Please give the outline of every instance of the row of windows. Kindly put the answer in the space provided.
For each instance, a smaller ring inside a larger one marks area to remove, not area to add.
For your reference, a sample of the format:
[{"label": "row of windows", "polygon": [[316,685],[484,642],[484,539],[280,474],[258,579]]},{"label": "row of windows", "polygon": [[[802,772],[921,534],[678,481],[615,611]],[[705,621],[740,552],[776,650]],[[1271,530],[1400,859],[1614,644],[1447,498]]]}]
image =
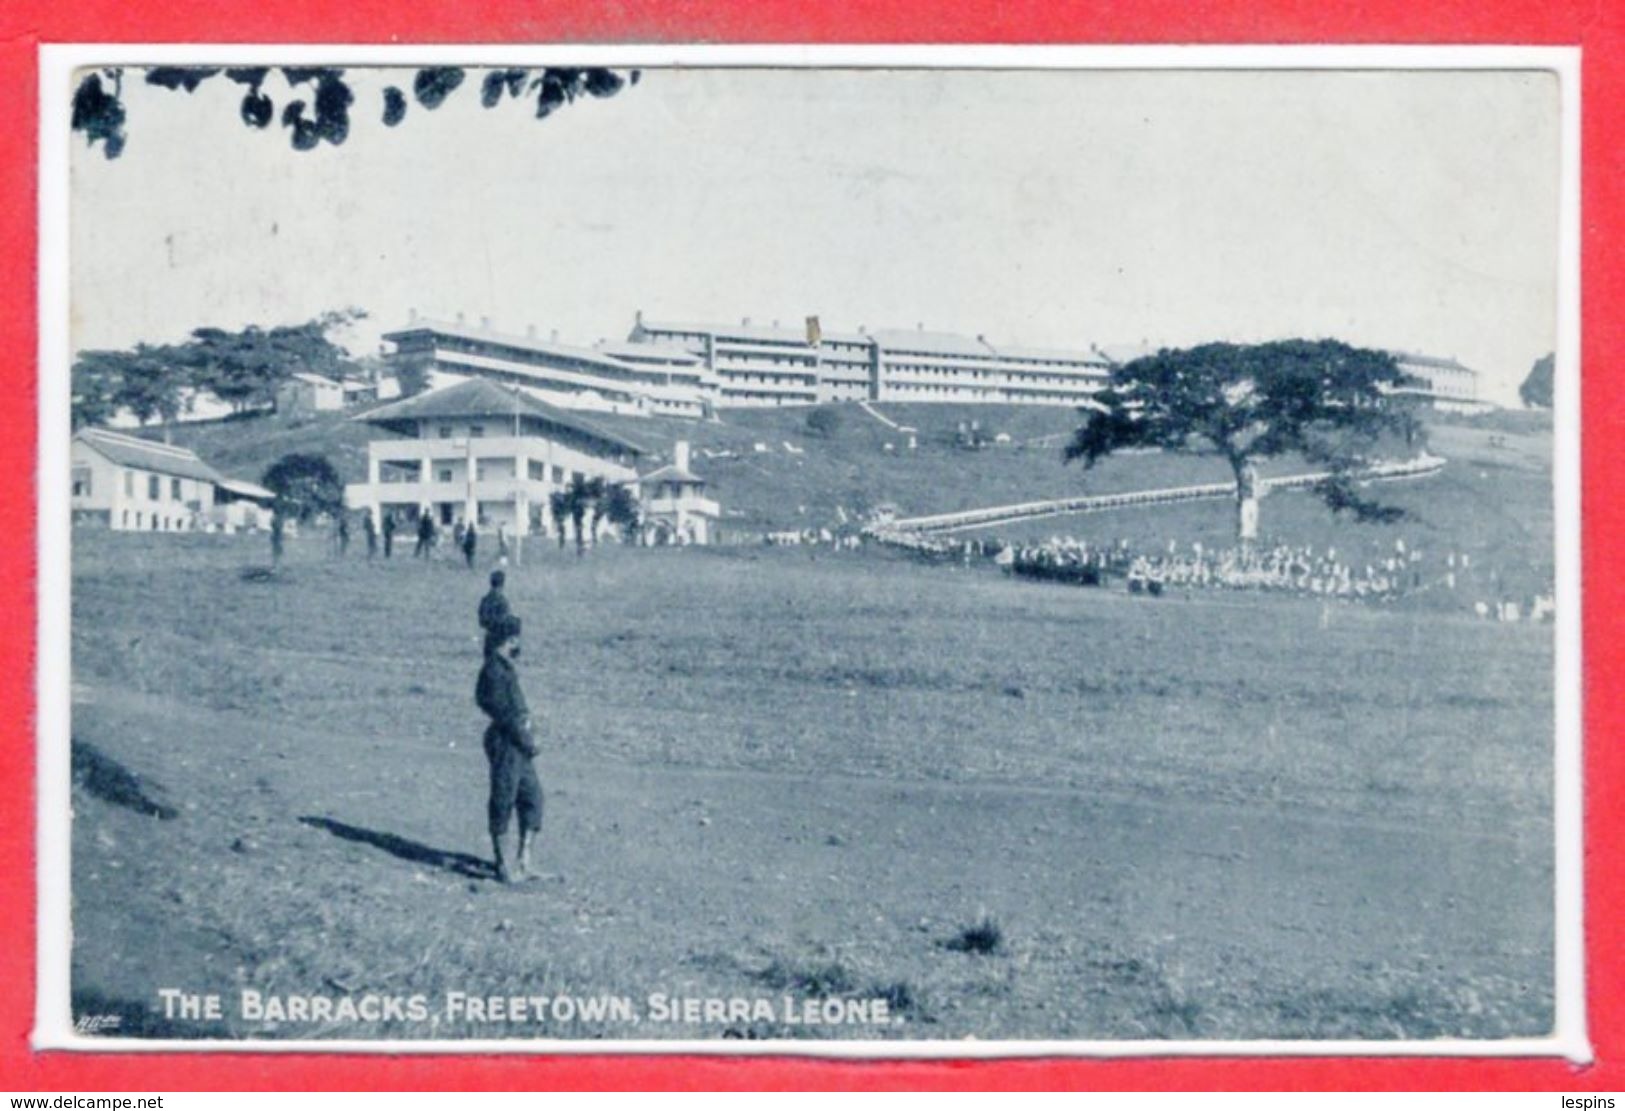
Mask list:
[{"label": "row of windows", "polygon": [[[156,474],[146,474],[144,483],[137,484],[138,474],[132,470],[124,470],[123,475],[124,497],[134,500],[138,495],[138,490],[143,491],[148,501],[163,501],[167,488],[169,500],[183,501],[182,479],[170,477],[166,488],[164,477]],[[72,474],[72,496],[77,497],[91,497],[93,493],[93,473],[90,467],[74,467]]]},{"label": "row of windows", "polygon": [[174,517],[165,517],[155,512],[149,515],[140,510],[134,511],[124,509],[121,518],[121,527],[128,529],[133,528],[139,530],[164,531],[190,531],[190,518]]}]

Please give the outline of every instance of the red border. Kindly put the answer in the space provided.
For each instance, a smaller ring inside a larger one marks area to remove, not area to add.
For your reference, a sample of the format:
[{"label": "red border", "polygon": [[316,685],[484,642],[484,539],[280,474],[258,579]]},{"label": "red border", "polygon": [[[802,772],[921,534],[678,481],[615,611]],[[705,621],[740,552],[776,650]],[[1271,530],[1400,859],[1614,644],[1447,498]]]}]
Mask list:
[{"label": "red border", "polygon": [[0,375],[12,404],[0,406],[0,493],[9,507],[31,506],[35,499],[37,46],[42,42],[117,41],[527,42],[532,41],[1215,43],[1425,43],[1581,45],[1583,52],[1583,275],[1585,616],[1588,1010],[1598,1063],[1585,1069],[1546,1059],[1493,1061],[1306,1059],[846,1063],[786,1058],[472,1057],[97,1055],[30,1052],[35,958],[33,691],[36,537],[32,515],[18,512],[0,553],[0,591],[16,620],[0,629],[0,704],[12,709],[0,724],[0,880],[0,1008],[0,1088],[46,1090],[710,1088],[1475,1089],[1625,1089],[1625,958],[1625,885],[1621,885],[1625,750],[1613,742],[1625,720],[1625,696],[1608,681],[1625,661],[1620,585],[1606,572],[1625,537],[1625,516],[1616,499],[1625,471],[1608,441],[1625,420],[1625,393],[1605,362],[1625,341],[1625,276],[1604,251],[1619,239],[1625,190],[1625,66],[1618,5],[1570,0],[1368,0],[1347,10],[1320,0],[1141,0],[1137,4],[896,0],[887,5],[808,4],[807,0],[631,0],[608,7],[585,0],[476,0],[417,8],[394,0],[300,1],[226,6],[191,0],[14,0],[0,10],[0,252],[13,278],[0,293],[0,349],[14,354]]}]

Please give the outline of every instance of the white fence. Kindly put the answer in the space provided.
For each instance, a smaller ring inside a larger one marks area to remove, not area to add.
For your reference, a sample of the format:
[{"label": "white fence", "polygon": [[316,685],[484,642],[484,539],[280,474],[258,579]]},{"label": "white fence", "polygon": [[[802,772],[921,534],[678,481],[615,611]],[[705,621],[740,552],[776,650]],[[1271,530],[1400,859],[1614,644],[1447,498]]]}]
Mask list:
[{"label": "white fence", "polygon": [[[943,533],[1031,519],[1222,498],[1234,498],[1237,489],[1234,482],[1215,483],[1031,502],[892,520],[887,527],[891,532]],[[1438,472],[1447,460],[1425,453],[1413,460],[1376,464],[1357,473],[1357,480],[1393,480],[1426,476]],[[1260,480],[1260,485],[1267,491],[1310,488],[1333,477],[1333,472],[1315,472]]]}]

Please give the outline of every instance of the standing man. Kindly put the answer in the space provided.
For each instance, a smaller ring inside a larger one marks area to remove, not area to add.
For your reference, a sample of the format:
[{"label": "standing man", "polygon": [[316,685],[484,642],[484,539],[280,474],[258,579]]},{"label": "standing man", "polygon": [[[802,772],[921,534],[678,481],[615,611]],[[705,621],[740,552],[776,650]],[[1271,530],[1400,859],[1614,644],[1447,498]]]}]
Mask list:
[{"label": "standing man", "polygon": [[341,558],[346,556],[350,540],[349,515],[346,511],[340,510],[338,517],[338,529],[337,533],[338,553]]},{"label": "standing man", "polygon": [[364,515],[363,520],[364,531],[367,547],[367,558],[370,563],[375,559],[378,549],[378,535],[377,528],[374,522],[372,510],[367,510]]},{"label": "standing man", "polygon": [[393,541],[397,525],[394,512],[390,511],[384,515],[382,527],[383,531],[383,553],[386,560],[392,557]]},{"label": "standing man", "polygon": [[279,500],[273,508],[270,532],[270,539],[273,564],[273,568],[279,567],[284,552],[284,536],[285,526],[283,506]]},{"label": "standing man", "polygon": [[[528,708],[519,683],[515,663],[520,653],[521,621],[509,614],[490,632],[496,646],[487,654],[476,685],[475,699],[481,710],[491,719],[482,740],[490,771],[488,821],[497,878],[505,884],[526,876],[529,870],[531,841],[542,825],[543,792],[532,761],[537,752]],[[514,867],[510,869],[503,842],[516,811],[518,818],[518,841]]]},{"label": "standing man", "polygon": [[420,511],[417,532],[417,540],[414,552],[415,557],[428,559],[435,539],[435,527],[432,517],[432,511],[429,507],[425,507]]},{"label": "standing man", "polygon": [[463,533],[461,544],[467,567],[473,570],[477,546],[478,533],[475,521],[471,519],[467,524]]},{"label": "standing man", "polygon": [[499,568],[490,574],[490,589],[480,602],[478,609],[478,623],[485,632],[484,653],[488,656],[496,646],[494,638],[501,623],[511,616],[511,609],[503,591],[505,583],[505,572]]}]

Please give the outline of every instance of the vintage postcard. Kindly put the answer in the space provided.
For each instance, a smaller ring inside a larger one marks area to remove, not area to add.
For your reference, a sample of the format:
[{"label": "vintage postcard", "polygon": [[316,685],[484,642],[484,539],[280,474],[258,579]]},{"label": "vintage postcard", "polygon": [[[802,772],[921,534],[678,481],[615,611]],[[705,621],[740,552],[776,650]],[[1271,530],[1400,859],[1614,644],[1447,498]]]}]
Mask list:
[{"label": "vintage postcard", "polygon": [[1586,1056],[1579,881],[1577,55],[1561,50],[103,47],[51,48],[42,73],[45,248],[41,428],[41,979],[36,1044],[57,1048],[739,1052],[904,1056],[1217,1053]]}]

